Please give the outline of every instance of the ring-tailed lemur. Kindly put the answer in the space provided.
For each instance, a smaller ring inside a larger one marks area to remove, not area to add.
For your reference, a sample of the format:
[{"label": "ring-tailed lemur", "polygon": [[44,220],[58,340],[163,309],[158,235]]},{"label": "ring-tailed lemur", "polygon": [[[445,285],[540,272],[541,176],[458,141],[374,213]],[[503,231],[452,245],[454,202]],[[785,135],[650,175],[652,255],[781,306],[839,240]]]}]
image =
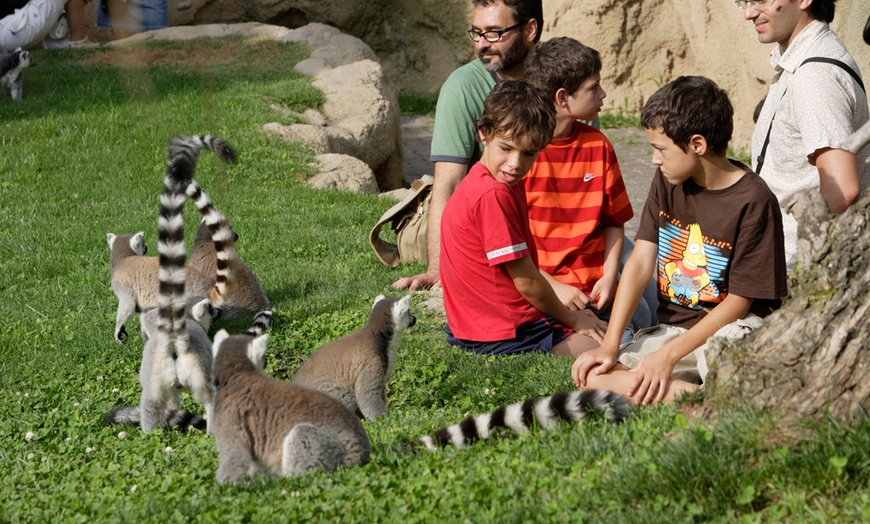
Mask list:
[{"label": "ring-tailed lemur", "polygon": [[[142,390],[139,407],[141,428],[146,433],[165,423],[169,417],[168,411],[179,409],[179,390],[188,389],[205,408],[208,418],[214,408],[215,389],[212,380],[212,348],[206,332],[213,312],[208,298],[185,297],[185,266],[186,250],[184,242],[183,208],[187,198],[186,189],[191,182],[199,151],[204,148],[214,151],[221,159],[233,158],[232,150],[220,139],[206,135],[186,138],[174,137],[170,143],[164,187],[160,197],[160,208],[158,221],[159,288],[156,336],[149,337],[144,347],[140,375]],[[107,415],[106,422],[121,422]]]},{"label": "ring-tailed lemur", "polygon": [[[234,245],[238,237],[222,213],[216,210],[211,200],[194,179],[190,181],[184,192],[194,201],[203,219],[196,233],[187,268],[185,292],[186,296],[209,296],[214,307],[221,308],[223,319],[236,320],[249,313],[254,317],[247,334],[259,335],[270,327],[272,314],[271,306],[254,275],[239,257]],[[123,343],[127,335],[124,324],[136,311],[140,312],[157,306],[157,258],[144,256],[147,249],[142,241],[142,233],[119,235],[109,233],[107,237],[112,257],[111,285],[119,301],[115,330],[116,341]],[[235,162],[236,157],[233,150],[224,144],[225,150],[218,155],[226,161]]]},{"label": "ring-tailed lemur", "polygon": [[431,435],[424,436],[411,443],[410,446],[421,446],[433,450],[450,445],[461,448],[494,435],[500,430],[509,430],[520,435],[536,426],[549,431],[561,421],[570,422],[577,422],[585,418],[589,410],[602,415],[609,420],[617,422],[622,421],[628,417],[632,410],[629,400],[620,395],[604,390],[561,391],[549,397],[528,399],[522,402],[502,406],[490,413],[468,417],[457,424],[440,428]]},{"label": "ring-tailed lemur", "polygon": [[[203,219],[196,233],[188,264],[185,294],[189,296],[209,296],[214,306],[221,308],[223,318],[230,320],[240,319],[247,315],[253,315],[253,320],[247,334],[259,335],[271,326],[272,309],[268,299],[251,271],[239,257],[235,247],[237,236],[223,214],[216,210],[211,200],[194,179],[184,191],[194,202]],[[123,343],[127,335],[124,325],[132,314],[156,307],[158,258],[144,256],[147,249],[142,241],[142,232],[122,235],[107,234],[107,239],[112,255],[111,284],[119,301],[115,332],[115,339]],[[235,152],[224,143],[225,150],[218,155],[227,162],[236,162]]]},{"label": "ring-tailed lemur", "polygon": [[339,400],[352,411],[361,413],[366,419],[371,420],[388,414],[385,388],[396,366],[398,345],[405,329],[415,324],[416,320],[410,311],[411,294],[401,298],[385,298],[382,294],[376,298],[367,322],[364,326],[345,336],[326,343],[314,352],[292,377],[292,383],[321,391]]},{"label": "ring-tailed lemur", "polygon": [[265,334],[255,338],[245,335],[230,336],[222,329],[214,337],[214,381],[217,391],[214,417],[208,424],[214,431],[220,463],[217,473],[217,482],[222,483],[243,481],[261,468],[270,473],[282,476],[298,476],[314,470],[329,470],[339,466],[353,466],[368,463],[371,450],[370,441],[359,419],[339,401],[323,393],[274,379],[262,373],[269,334]]},{"label": "ring-tailed lemur", "polygon": [[0,88],[4,94],[9,94],[13,100],[18,101],[22,100],[23,90],[23,70],[33,65],[33,58],[29,51],[19,49],[13,53],[0,57]]}]

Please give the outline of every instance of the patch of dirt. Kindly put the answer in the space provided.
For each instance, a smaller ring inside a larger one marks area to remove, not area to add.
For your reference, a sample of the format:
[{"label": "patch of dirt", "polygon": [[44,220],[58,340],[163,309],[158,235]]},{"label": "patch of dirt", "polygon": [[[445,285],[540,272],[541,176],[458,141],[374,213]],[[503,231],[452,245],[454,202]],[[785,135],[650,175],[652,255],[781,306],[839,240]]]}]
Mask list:
[{"label": "patch of dirt", "polygon": [[174,48],[143,46],[114,47],[110,50],[93,54],[83,60],[83,64],[106,65],[122,68],[136,68],[146,66],[170,66],[181,63],[188,67],[201,68],[218,63],[231,63],[247,51],[241,46],[234,46],[230,48],[224,48],[224,46],[208,48],[200,47],[191,49],[185,48]]},{"label": "patch of dirt", "polygon": [[135,68],[159,66],[171,67],[181,63],[187,68],[202,70],[216,65],[240,63],[255,64],[275,59],[277,56],[286,55],[291,44],[267,41],[261,39],[228,37],[223,39],[199,39],[175,42],[169,45],[164,42],[103,47],[90,55],[82,59],[82,63],[93,65],[106,65],[121,68]]}]

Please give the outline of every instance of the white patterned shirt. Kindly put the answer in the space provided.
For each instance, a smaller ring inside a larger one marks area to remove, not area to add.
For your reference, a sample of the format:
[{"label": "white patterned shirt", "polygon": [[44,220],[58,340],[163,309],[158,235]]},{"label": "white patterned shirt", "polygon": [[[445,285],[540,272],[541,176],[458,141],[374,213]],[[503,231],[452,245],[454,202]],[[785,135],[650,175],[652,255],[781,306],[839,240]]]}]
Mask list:
[{"label": "white patterned shirt", "polygon": [[[762,177],[776,196],[782,208],[792,196],[805,190],[819,190],[820,182],[817,168],[809,163],[809,158],[822,148],[839,148],[845,139],[869,119],[867,96],[847,72],[837,65],[815,62],[800,65],[808,57],[827,57],[842,61],[860,75],[858,66],[841,41],[826,23],[816,20],[803,29],[784,52],[778,45],[771,54],[771,63],[775,72],[768,94],[752,137],[753,169],[758,169],[758,157],[769,129],[770,137],[761,173]],[[782,210],[787,263],[791,270],[796,249],[797,223],[794,216]],[[866,147],[858,160],[863,195],[870,186],[870,166],[867,162],[870,152]]]}]

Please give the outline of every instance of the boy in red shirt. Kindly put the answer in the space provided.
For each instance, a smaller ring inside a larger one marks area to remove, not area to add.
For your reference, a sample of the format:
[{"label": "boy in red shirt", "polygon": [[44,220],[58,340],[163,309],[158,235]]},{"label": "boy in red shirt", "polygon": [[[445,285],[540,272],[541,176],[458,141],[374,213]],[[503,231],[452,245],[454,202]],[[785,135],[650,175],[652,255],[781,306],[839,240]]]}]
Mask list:
[{"label": "boy in red shirt", "polygon": [[559,299],[538,268],[534,238],[530,231],[525,191],[522,180],[534,163],[539,152],[550,142],[555,126],[555,107],[542,91],[523,81],[506,81],[498,84],[486,100],[483,114],[477,124],[480,139],[485,148],[481,159],[462,181],[446,206],[441,225],[440,273],[448,324],[448,342],[479,354],[508,354],[524,352],[551,352],[566,356],[575,356],[599,344],[605,324],[589,311],[570,311]]}]

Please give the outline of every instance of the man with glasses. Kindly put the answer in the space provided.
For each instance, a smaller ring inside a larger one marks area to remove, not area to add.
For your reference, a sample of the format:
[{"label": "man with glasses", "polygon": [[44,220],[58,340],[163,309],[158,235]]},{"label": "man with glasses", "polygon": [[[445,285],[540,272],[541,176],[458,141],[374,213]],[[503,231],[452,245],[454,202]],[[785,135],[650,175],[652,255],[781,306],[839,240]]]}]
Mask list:
[{"label": "man with glasses", "polygon": [[754,24],[760,43],[778,43],[771,53],[771,63],[775,72],[752,138],[753,169],[762,176],[777,197],[782,208],[787,264],[790,271],[793,267],[797,235],[797,221],[786,209],[792,195],[808,189],[818,189],[833,213],[842,213],[858,199],[863,189],[870,187],[870,164],[866,163],[868,152],[858,157],[839,148],[843,141],[869,119],[867,97],[857,64],[828,24],[833,20],[836,0],[736,0],[736,5],[744,10],[744,18]]},{"label": "man with glasses", "polygon": [[392,285],[397,289],[427,287],[439,282],[440,221],[446,203],[471,166],[480,158],[482,145],[477,141],[476,122],[482,114],[484,100],[498,82],[508,78],[521,79],[525,59],[539,40],[543,26],[542,0],[471,0],[474,6],[472,25],[468,32],[474,43],[478,58],[454,71],[442,86],[437,103],[430,159],[434,164],[434,181],[429,211],[427,234],[428,238],[428,264],[426,273],[401,278]]}]

